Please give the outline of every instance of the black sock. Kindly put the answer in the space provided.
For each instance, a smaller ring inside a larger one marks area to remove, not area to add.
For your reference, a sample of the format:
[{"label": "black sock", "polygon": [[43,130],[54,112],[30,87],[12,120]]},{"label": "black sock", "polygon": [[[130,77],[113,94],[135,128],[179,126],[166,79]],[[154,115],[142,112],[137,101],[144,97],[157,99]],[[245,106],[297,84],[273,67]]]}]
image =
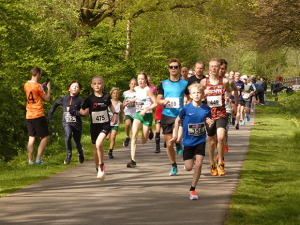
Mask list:
[{"label": "black sock", "polygon": [[195,187],[191,186],[190,191],[194,191],[195,189]]},{"label": "black sock", "polygon": [[156,133],[156,137],[155,138],[157,146],[160,142],[160,133]]},{"label": "black sock", "polygon": [[110,149],[109,152],[109,154],[112,154],[113,149]]},{"label": "black sock", "polygon": [[172,163],[172,167],[176,167],[177,169],[177,163],[175,162],[176,163]]}]

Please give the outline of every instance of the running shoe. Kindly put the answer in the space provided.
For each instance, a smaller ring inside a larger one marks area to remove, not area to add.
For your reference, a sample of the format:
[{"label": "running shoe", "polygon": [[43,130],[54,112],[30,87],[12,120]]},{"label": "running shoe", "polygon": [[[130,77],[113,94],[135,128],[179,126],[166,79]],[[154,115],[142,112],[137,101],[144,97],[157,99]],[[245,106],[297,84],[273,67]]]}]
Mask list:
[{"label": "running shoe", "polygon": [[210,172],[212,176],[217,176],[218,172],[216,168],[216,162],[215,159],[213,164],[210,164],[210,168],[211,166],[210,171]]},{"label": "running shoe", "polygon": [[71,155],[67,155],[64,161],[64,164],[70,164],[72,156]]},{"label": "running shoe", "polygon": [[236,127],[237,131],[239,128],[239,124],[237,122]]},{"label": "running shoe", "polygon": [[234,127],[236,119],[234,116],[232,119],[232,124]]},{"label": "running shoe", "polygon": [[241,126],[245,126],[245,121],[242,121]]},{"label": "running shoe", "polygon": [[225,147],[225,152],[226,154],[229,150],[228,144],[226,144]]},{"label": "running shoe", "polygon": [[44,163],[41,159],[40,162],[35,162],[35,165],[42,165],[40,164],[48,165],[50,163]]},{"label": "running shoe", "polygon": [[127,147],[129,144],[130,138],[128,137],[126,137],[124,142],[123,145],[123,146]]},{"label": "running shoe", "polygon": [[177,175],[178,169],[177,167],[173,166],[172,167],[172,168],[169,174],[169,176],[173,176]]},{"label": "running shoe", "polygon": [[248,123],[250,120],[250,116],[248,115],[246,116]]},{"label": "running shoe", "polygon": [[28,161],[28,165],[33,165],[33,161]]},{"label": "running shoe", "polygon": [[83,163],[85,159],[84,152],[83,148],[82,150],[82,152],[83,153],[79,154],[78,158],[79,157],[78,159],[80,163]]},{"label": "running shoe", "polygon": [[108,152],[110,153],[108,155],[110,159],[113,159],[114,157],[112,152]]},{"label": "running shoe", "polygon": [[127,162],[127,167],[133,168],[136,167],[136,162],[132,160],[128,163]]},{"label": "running shoe", "polygon": [[189,192],[190,200],[198,200],[198,196],[196,195],[196,191],[194,190],[195,191],[191,191]]},{"label": "running shoe", "polygon": [[149,140],[152,140],[154,136],[154,134],[152,130],[152,128],[149,133],[149,138],[148,136]]},{"label": "running shoe", "polygon": [[156,144],[156,151],[155,149],[154,153],[160,153],[161,152],[159,143],[157,146]]},{"label": "running shoe", "polygon": [[181,144],[181,143],[177,144],[176,145],[176,151],[178,155],[182,155],[183,149],[182,145]]},{"label": "running shoe", "polygon": [[100,164],[98,167],[97,179],[99,179],[99,181],[103,182],[105,179],[105,168],[104,164]]},{"label": "running shoe", "polygon": [[226,172],[224,168],[224,164],[218,164],[218,172],[219,176],[223,176],[227,173]]}]

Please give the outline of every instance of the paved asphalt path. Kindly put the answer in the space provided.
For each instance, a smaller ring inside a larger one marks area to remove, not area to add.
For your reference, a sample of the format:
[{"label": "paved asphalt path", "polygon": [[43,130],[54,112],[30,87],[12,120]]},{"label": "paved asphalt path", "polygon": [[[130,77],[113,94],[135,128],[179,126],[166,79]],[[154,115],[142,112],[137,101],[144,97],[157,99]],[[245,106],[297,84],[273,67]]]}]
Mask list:
[{"label": "paved asphalt path", "polygon": [[130,159],[130,147],[121,147],[114,150],[115,159],[109,159],[105,154],[106,176],[105,182],[99,182],[96,178],[96,172],[93,160],[87,161],[80,165],[75,166],[44,180],[29,186],[4,197],[0,198],[0,224],[98,224],[113,225],[120,224],[124,225],[147,224],[178,225],[199,224],[222,224],[230,205],[230,198],[233,194],[239,181],[240,171],[249,147],[249,134],[254,123],[253,112],[249,121],[237,131],[232,125],[229,134],[229,152],[225,153],[226,171],[226,176],[211,176],[209,169],[209,159],[207,149],[202,169],[202,174],[196,189],[199,200],[189,200],[189,193],[193,172],[187,172],[184,168],[182,156],[177,156],[177,160],[179,172],[177,176],[169,176],[171,166],[166,151],[163,147],[164,139],[160,139],[162,152],[154,155],[155,145],[155,140],[148,141],[146,145],[137,144],[137,168],[127,168],[126,164]]}]

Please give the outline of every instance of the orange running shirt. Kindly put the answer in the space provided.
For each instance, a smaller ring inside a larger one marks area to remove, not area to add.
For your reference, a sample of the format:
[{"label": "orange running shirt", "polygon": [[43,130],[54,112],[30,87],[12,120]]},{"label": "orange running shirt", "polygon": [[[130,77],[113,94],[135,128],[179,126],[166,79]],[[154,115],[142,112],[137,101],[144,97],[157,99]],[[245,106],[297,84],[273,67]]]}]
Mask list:
[{"label": "orange running shirt", "polygon": [[27,100],[26,111],[26,119],[33,119],[45,116],[42,103],[42,97],[45,93],[43,90],[42,85],[34,81],[28,81],[24,86],[24,91],[26,95]]}]

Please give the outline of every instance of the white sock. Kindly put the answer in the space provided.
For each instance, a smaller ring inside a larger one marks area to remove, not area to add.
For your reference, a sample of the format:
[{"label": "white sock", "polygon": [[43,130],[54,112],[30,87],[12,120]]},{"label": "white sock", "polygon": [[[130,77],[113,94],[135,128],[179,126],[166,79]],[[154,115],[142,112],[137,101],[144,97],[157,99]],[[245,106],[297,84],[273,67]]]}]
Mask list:
[{"label": "white sock", "polygon": [[36,160],[36,161],[38,164],[41,160],[42,159],[37,157]]},{"label": "white sock", "polygon": [[128,136],[125,138],[130,138],[130,136]]}]

